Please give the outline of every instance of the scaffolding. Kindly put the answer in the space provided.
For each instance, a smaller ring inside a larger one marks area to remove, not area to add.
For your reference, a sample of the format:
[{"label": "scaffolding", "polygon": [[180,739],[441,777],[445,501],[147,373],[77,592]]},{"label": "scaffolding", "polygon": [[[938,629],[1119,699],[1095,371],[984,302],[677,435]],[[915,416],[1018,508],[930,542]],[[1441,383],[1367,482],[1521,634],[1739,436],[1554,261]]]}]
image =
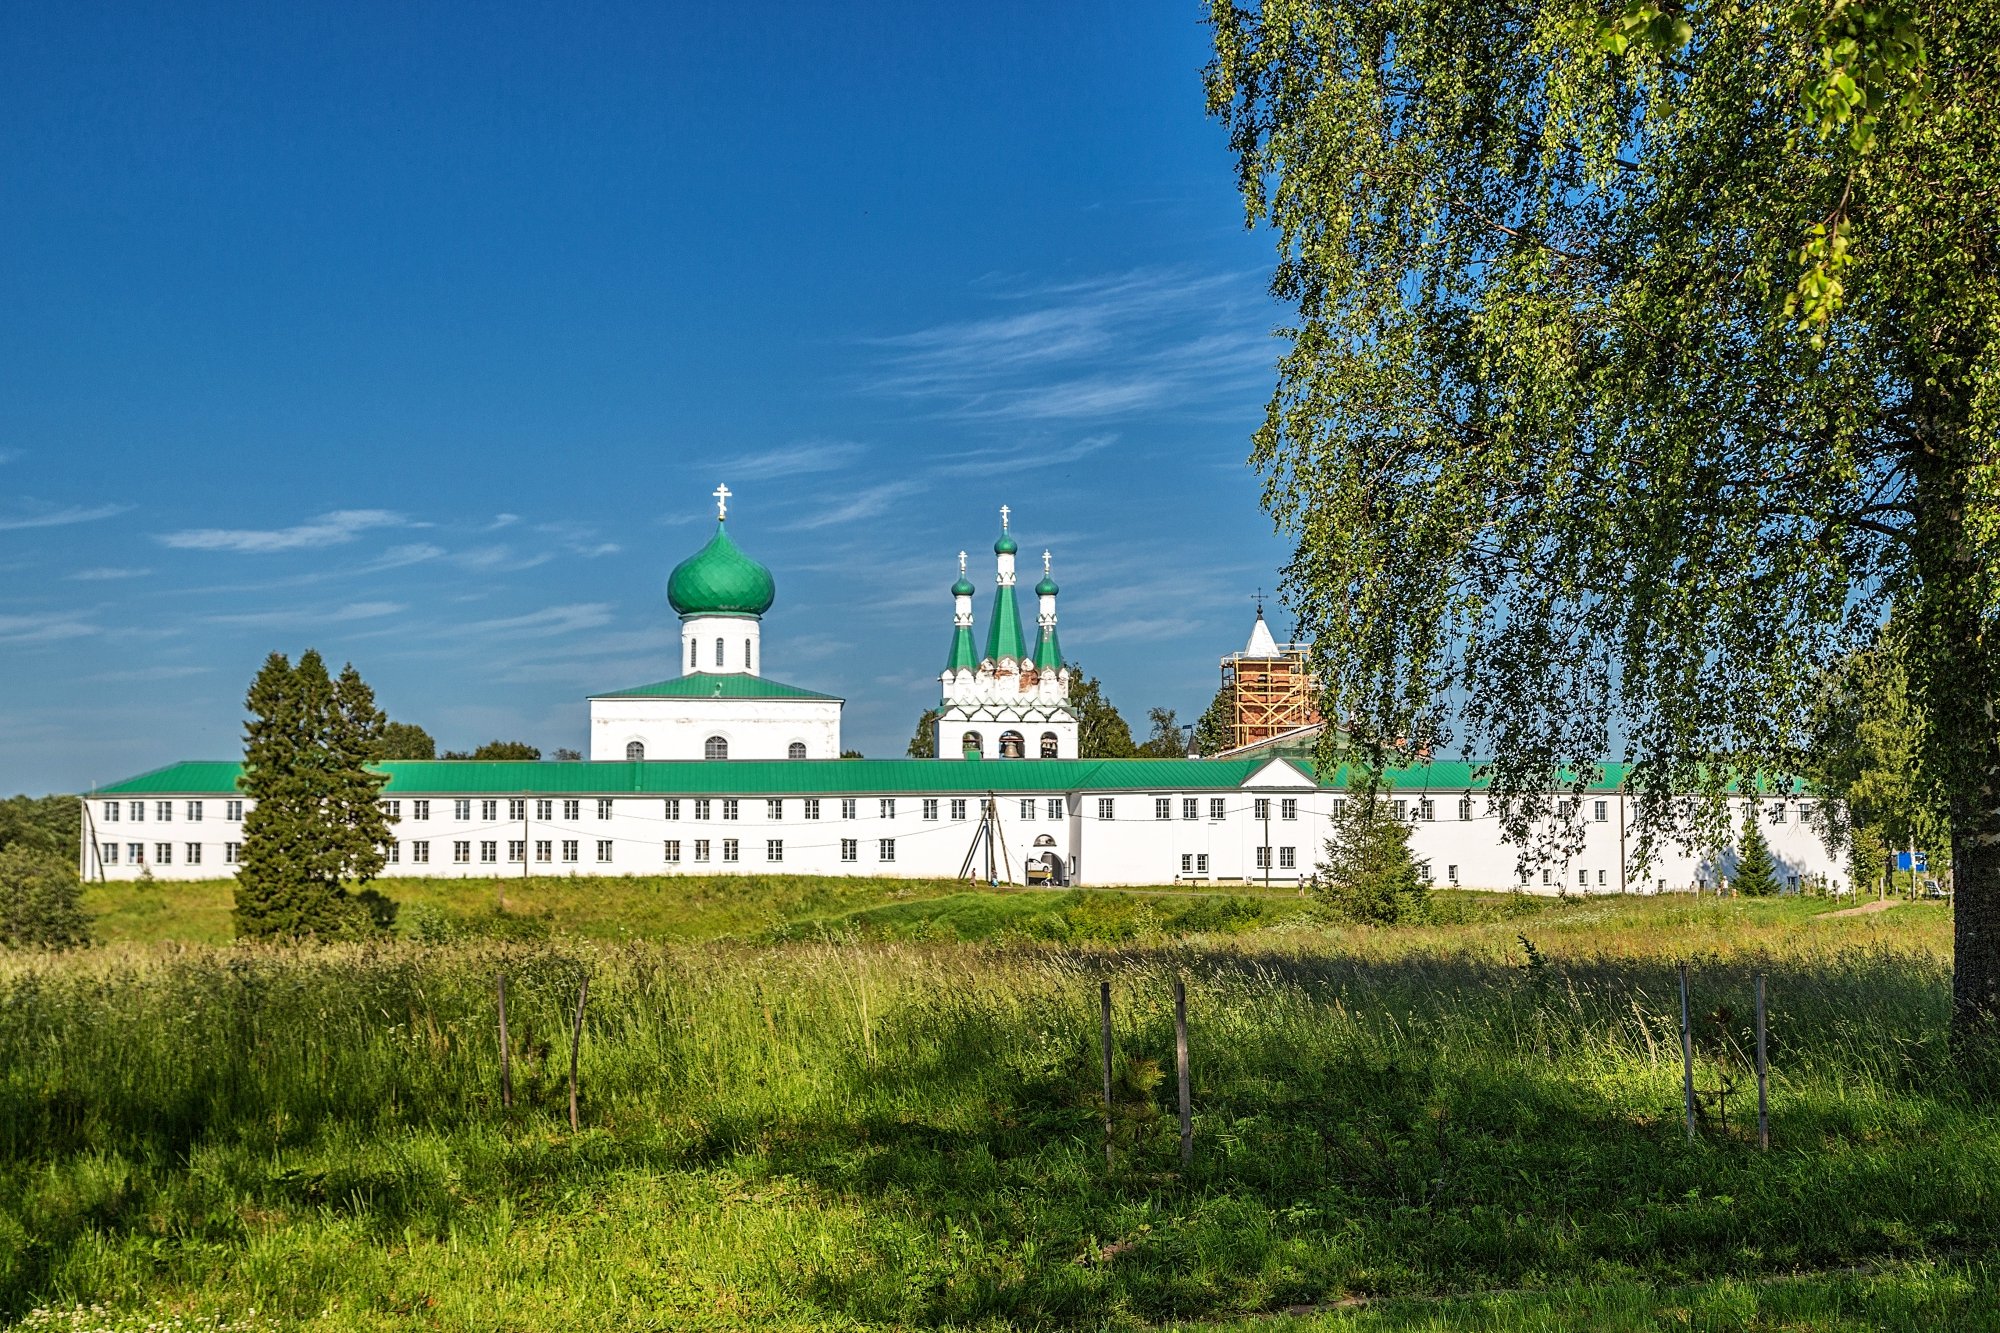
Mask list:
[{"label": "scaffolding", "polygon": [[1322,721],[1302,645],[1279,645],[1276,657],[1235,653],[1221,658],[1221,684],[1233,701],[1229,749],[1256,744]]}]

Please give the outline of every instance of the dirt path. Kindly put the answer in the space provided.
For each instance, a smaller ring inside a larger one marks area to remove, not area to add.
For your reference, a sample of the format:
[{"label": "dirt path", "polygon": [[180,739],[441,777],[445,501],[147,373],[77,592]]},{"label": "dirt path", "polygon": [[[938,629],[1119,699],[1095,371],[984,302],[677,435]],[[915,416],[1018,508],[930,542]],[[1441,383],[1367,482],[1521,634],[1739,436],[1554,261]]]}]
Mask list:
[{"label": "dirt path", "polygon": [[1850,917],[1881,912],[1901,905],[1902,899],[1882,899],[1854,907],[1817,915],[1813,919],[1818,920],[1845,917]]}]

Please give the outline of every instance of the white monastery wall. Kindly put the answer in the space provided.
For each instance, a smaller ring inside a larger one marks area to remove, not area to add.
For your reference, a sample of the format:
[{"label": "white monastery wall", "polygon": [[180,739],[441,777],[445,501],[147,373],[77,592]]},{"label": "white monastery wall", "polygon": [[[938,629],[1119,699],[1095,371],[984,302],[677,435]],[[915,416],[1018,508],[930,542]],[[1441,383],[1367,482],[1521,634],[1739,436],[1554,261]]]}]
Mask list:
[{"label": "white monastery wall", "polygon": [[708,737],[719,736],[728,742],[728,759],[792,759],[789,748],[793,742],[803,743],[807,759],[838,759],[840,754],[840,699],[598,697],[590,701],[590,758],[594,761],[626,760],[628,744],[641,742],[646,760],[703,760]]}]

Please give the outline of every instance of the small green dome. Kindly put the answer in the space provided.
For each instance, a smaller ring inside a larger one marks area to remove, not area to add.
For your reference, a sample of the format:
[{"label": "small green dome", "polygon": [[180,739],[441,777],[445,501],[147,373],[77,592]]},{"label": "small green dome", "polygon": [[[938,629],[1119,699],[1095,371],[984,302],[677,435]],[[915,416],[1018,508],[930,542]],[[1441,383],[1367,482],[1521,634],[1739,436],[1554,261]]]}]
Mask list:
[{"label": "small green dome", "polygon": [[1018,545],[1009,533],[1003,531],[993,547],[996,554],[1015,554],[1018,550]]},{"label": "small green dome", "polygon": [[668,579],[668,600],[675,611],[684,618],[702,615],[736,615],[761,616],[775,601],[775,584],[768,569],[742,552],[727,535],[726,527],[719,524],[715,534],[703,549],[676,566]]},{"label": "small green dome", "polygon": [[976,587],[962,575],[952,586],[951,592],[954,597],[970,597],[976,595]]},{"label": "small green dome", "polygon": [[1059,594],[1059,587],[1047,573],[1034,589],[1036,596],[1055,596]]}]

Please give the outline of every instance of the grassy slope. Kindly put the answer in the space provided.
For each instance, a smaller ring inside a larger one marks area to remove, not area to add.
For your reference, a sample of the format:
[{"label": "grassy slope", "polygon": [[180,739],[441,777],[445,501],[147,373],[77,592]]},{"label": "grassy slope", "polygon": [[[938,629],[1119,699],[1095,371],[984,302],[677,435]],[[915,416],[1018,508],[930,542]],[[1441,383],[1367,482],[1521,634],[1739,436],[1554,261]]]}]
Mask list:
[{"label": "grassy slope", "polygon": [[[486,943],[286,954],[129,946],[56,961],[0,960],[0,1321],[40,1301],[265,1312],[320,1327],[1137,1326],[1370,1295],[1388,1300],[1303,1321],[1332,1328],[1993,1327],[2000,1123],[1958,1091],[1941,1058],[1950,918],[1933,905],[1813,922],[1814,903],[1472,901],[1469,923],[1390,931],[1330,929],[1307,921],[1180,939],[1172,914],[1196,898],[950,897],[883,901],[891,886],[849,882],[834,900],[812,885],[745,887],[654,918],[660,933],[762,934],[787,921],[832,919],[844,933],[907,938],[845,944]],[[1771,974],[1778,1067],[1772,1154],[1745,1143],[1741,1113],[1690,1148],[1679,1131],[1670,962],[1693,955],[1701,1009],[1746,1012],[1750,966]],[[1175,1162],[1170,1079],[1169,975],[1190,980],[1198,1117],[1194,1168]],[[1119,1164],[1104,1170],[1095,1066],[1095,978],[1118,994]],[[564,1006],[584,968],[592,975],[582,1135],[566,1130]],[[490,982],[509,971],[520,1105],[499,1108]],[[907,936],[1031,934],[1035,916],[1048,933],[1119,941],[1099,951],[921,942]],[[1882,1272],[1773,1282],[1785,1274],[1887,1264]]]}]

